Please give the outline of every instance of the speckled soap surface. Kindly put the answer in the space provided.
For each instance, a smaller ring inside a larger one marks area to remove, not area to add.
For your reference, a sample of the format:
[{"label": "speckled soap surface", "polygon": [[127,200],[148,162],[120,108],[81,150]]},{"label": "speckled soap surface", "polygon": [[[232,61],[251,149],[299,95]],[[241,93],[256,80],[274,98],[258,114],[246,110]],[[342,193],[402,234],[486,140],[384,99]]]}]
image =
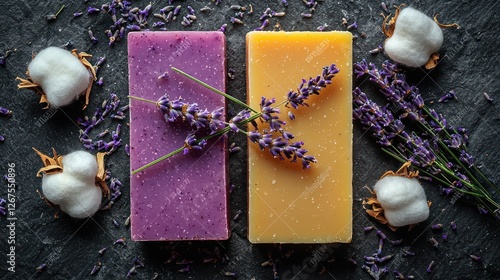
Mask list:
[{"label": "speckled soap surface", "polygon": [[[249,218],[249,240],[253,243],[315,243],[350,242],[352,235],[352,108],[351,88],[352,56],[352,35],[348,32],[249,32],[247,36],[247,85],[248,101],[251,107],[258,108],[263,95],[267,98],[276,97],[279,103],[283,100],[289,90],[297,88],[303,78],[308,79],[321,73],[323,67],[336,64],[340,71],[332,80],[332,84],[307,100],[308,106],[292,111],[297,118],[293,121],[288,120],[285,129],[295,135],[294,141],[304,141],[308,154],[315,156],[318,162],[311,165],[310,170],[302,170],[301,164],[291,163],[287,160],[281,161],[275,158],[267,151],[262,152],[257,145],[249,142]],[[282,113],[285,117],[289,109],[281,106]]]},{"label": "speckled soap surface", "polygon": [[[178,154],[130,177],[131,221],[131,238],[137,241],[160,240],[221,240],[229,238],[227,194],[227,141],[224,137],[209,140],[204,151],[191,150],[187,155]],[[200,108],[212,110],[226,105],[223,97],[174,72],[170,68],[174,66],[221,90],[225,91],[225,38],[222,32],[131,32],[128,36],[129,94],[156,101],[165,94],[174,100],[180,96],[187,102],[199,104]],[[153,104],[131,99],[130,120],[130,165],[132,171],[182,146],[190,128],[186,123],[166,123],[160,110]],[[165,79],[158,79],[166,70],[169,76]]]}]

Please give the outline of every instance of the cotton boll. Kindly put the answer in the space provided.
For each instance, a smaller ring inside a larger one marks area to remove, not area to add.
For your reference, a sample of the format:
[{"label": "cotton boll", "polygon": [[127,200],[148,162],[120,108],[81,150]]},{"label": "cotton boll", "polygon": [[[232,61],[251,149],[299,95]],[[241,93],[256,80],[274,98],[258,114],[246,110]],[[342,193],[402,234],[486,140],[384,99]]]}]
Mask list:
[{"label": "cotton boll", "polygon": [[80,60],[73,55],[69,51],[56,47],[48,47],[38,53],[28,66],[29,76],[33,82],[41,86],[47,98],[48,103],[52,106],[57,107],[65,106],[70,103],[86,90],[91,80],[91,74],[80,61]]},{"label": "cotton boll", "polygon": [[42,182],[42,190],[46,199],[59,206],[61,210],[75,218],[84,218],[92,216],[99,210],[102,199],[102,190],[95,182],[98,169],[96,157],[89,153],[84,151],[76,151],[67,155],[62,158],[63,172],[54,174],[44,174]]},{"label": "cotton boll", "polygon": [[384,214],[390,225],[398,227],[413,224],[426,220],[429,215],[429,209],[424,190],[416,178],[408,178],[400,176],[386,176],[378,181],[374,187],[377,198],[384,210]]},{"label": "cotton boll", "polygon": [[394,32],[392,36],[386,40],[384,47],[385,52],[390,58],[399,63],[412,67],[419,67],[425,65],[431,55],[436,52],[441,48],[443,41],[443,34],[439,25],[426,15],[415,9],[409,7],[402,10],[396,20]]},{"label": "cotton boll", "polygon": [[83,151],[76,151],[71,153],[64,156],[62,160],[63,169],[65,174],[69,174],[82,180],[86,181],[90,180],[91,182],[95,182],[95,178],[98,168],[97,162],[95,156],[87,152]]}]

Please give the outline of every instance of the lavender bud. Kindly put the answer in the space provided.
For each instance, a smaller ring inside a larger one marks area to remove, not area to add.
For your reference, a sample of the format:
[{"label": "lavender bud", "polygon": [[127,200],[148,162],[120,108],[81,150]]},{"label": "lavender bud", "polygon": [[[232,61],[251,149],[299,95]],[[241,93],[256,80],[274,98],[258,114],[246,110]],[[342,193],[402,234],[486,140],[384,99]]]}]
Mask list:
[{"label": "lavender bud", "polygon": [[373,226],[369,226],[364,228],[364,232],[368,232],[374,229],[374,227]]},{"label": "lavender bud", "polygon": [[301,13],[301,16],[305,18],[311,18],[312,16],[312,14],[310,13]]},{"label": "lavender bud", "polygon": [[0,107],[0,115],[9,116],[11,116],[13,112],[10,110],[6,108],[2,107]]},{"label": "lavender bud", "polygon": [[132,276],[132,275],[136,273],[136,266],[134,265],[128,272],[126,276],[128,278]]},{"label": "lavender bud", "polygon": [[412,252],[407,250],[403,250],[403,255],[406,256],[413,256],[416,254]]},{"label": "lavender bud", "polygon": [[353,22],[352,24],[347,26],[347,30],[356,29],[358,28],[357,22]]},{"label": "lavender bud", "polygon": [[138,257],[134,257],[134,263],[137,267],[141,268],[145,267],[145,266],[142,260]]},{"label": "lavender bud", "polygon": [[443,241],[446,242],[448,241],[448,234],[447,233],[443,233],[442,236]]},{"label": "lavender bud", "polygon": [[431,237],[430,239],[429,237],[429,242],[431,243],[433,247],[438,248],[439,243],[438,242],[435,238]]},{"label": "lavender bud", "polygon": [[478,256],[472,254],[471,253],[470,258],[477,262],[481,262],[481,258],[482,257]]},{"label": "lavender bud", "polygon": [[98,81],[95,83],[99,86],[102,86],[103,84],[103,77],[100,77]]},{"label": "lavender bud", "polygon": [[385,234],[380,230],[378,230],[376,231],[377,235],[379,235],[381,239],[385,240],[387,238]]},{"label": "lavender bud", "polygon": [[94,275],[101,269],[101,265],[100,263],[98,264],[93,266],[92,271],[91,269],[90,275]]},{"label": "lavender bud", "polygon": [[484,92],[483,95],[483,96],[487,101],[491,103],[492,102],[495,100],[489,96],[488,93]]},{"label": "lavender bud", "polygon": [[225,22],[219,29],[218,31],[225,33],[226,31],[227,25]]},{"label": "lavender bud", "polygon": [[125,147],[124,147],[126,155],[129,156],[130,156],[130,148],[129,144],[125,144]]},{"label": "lavender bud", "polygon": [[98,12],[101,11],[97,8],[89,6],[87,10],[88,15],[89,14],[93,14]]},{"label": "lavender bud", "polygon": [[40,273],[41,272],[42,272],[46,269],[47,265],[46,264],[43,264],[39,265],[36,269],[36,271]]},{"label": "lavender bud", "polygon": [[454,221],[450,222],[450,223],[452,230],[456,231],[457,227],[456,223]]},{"label": "lavender bud", "polygon": [[439,223],[437,224],[431,225],[431,229],[434,230],[438,230],[442,229],[442,227],[443,225]]},{"label": "lavender bud", "polygon": [[124,246],[126,246],[125,239],[126,238],[121,238],[117,239],[114,243],[114,245],[116,244],[120,244]]},{"label": "lavender bud", "polygon": [[389,11],[385,2],[381,2],[381,7],[385,13],[389,13]]},{"label": "lavender bud", "polygon": [[76,18],[81,16],[82,15],[84,14],[81,12],[77,12],[73,14],[73,17]]},{"label": "lavender bud", "polygon": [[431,261],[426,270],[428,272],[426,273],[431,273],[434,265],[434,261]]},{"label": "lavender bud", "polygon": [[98,254],[99,252],[99,255],[103,255],[104,253],[107,249],[108,248],[101,248],[103,249],[99,250]]},{"label": "lavender bud", "polygon": [[242,22],[240,19],[233,17],[229,20],[234,24],[243,24],[243,20]]},{"label": "lavender bud", "polygon": [[181,7],[181,5],[178,5],[178,7],[177,5],[173,11],[173,15],[176,16],[179,14]]}]

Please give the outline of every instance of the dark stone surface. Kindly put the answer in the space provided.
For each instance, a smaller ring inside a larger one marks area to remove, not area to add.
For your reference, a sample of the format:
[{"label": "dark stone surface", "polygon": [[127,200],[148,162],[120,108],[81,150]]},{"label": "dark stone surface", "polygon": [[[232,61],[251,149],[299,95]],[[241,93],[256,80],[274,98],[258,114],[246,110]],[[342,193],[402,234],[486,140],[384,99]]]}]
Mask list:
[{"label": "dark stone surface", "polygon": [[[368,135],[356,123],[354,130],[354,233],[352,243],[338,246],[304,245],[250,245],[246,238],[246,156],[244,152],[233,155],[230,163],[231,181],[236,187],[230,198],[231,214],[244,210],[239,219],[230,221],[233,234],[227,242],[127,242],[127,247],[112,244],[120,237],[130,238],[129,228],[123,225],[129,211],[128,158],[122,149],[106,158],[106,165],[124,184],[121,196],[111,210],[98,212],[92,219],[76,220],[64,214],[57,219],[35,191],[41,188],[41,179],[34,176],[41,165],[31,146],[48,153],[53,146],[62,154],[83,148],[78,139],[79,129],[75,123],[76,118],[91,114],[111,92],[115,92],[125,104],[128,92],[126,40],[109,47],[103,31],[113,22],[106,14],[86,15],[73,19],[71,13],[86,10],[87,5],[100,6],[105,1],[1,1],[0,51],[16,49],[7,59],[6,65],[0,67],[0,105],[15,111],[11,118],[0,117],[0,133],[7,138],[0,146],[0,174],[8,173],[8,163],[15,163],[16,187],[15,237],[16,273],[3,272],[4,279],[87,279],[94,265],[101,261],[103,266],[96,279],[124,279],[136,256],[144,259],[145,267],[137,269],[136,279],[149,279],[157,272],[160,279],[222,279],[225,271],[237,272],[239,279],[272,279],[272,267],[262,267],[261,263],[267,260],[270,252],[275,258],[280,248],[283,253],[294,250],[290,258],[281,260],[277,266],[280,279],[371,279],[361,267],[363,256],[374,253],[379,242],[374,232],[365,235],[362,228],[375,222],[363,212],[360,199],[369,195],[363,186],[372,185],[381,174],[389,169],[397,169],[398,163],[383,154]],[[434,71],[408,70],[408,79],[418,86],[426,101],[454,125],[462,125],[471,129],[470,148],[484,172],[495,185],[500,185],[498,160],[500,123],[498,61],[499,30],[498,3],[491,1],[414,1],[411,5],[431,16],[439,12],[441,22],[458,22],[462,28],[445,30],[445,42],[440,52],[443,59]],[[393,254],[393,259],[386,264],[390,270],[396,268],[405,275],[411,274],[418,278],[449,279],[500,279],[500,222],[489,216],[480,216],[476,208],[460,202],[451,204],[449,199],[439,195],[438,186],[424,182],[427,195],[432,202],[430,218],[408,232],[404,228],[394,233],[377,224],[391,239],[404,239],[400,247],[385,245],[383,254]],[[224,23],[228,23],[228,67],[236,70],[236,79],[228,81],[227,92],[241,99],[245,100],[245,34],[260,25],[259,16],[267,6],[288,13],[279,21],[285,30],[314,30],[323,23],[329,24],[328,30],[345,30],[340,21],[344,17],[350,22],[357,21],[360,28],[353,33],[366,33],[366,37],[354,40],[354,62],[363,58],[379,63],[387,58],[382,54],[372,56],[367,52],[383,42],[379,1],[325,1],[319,4],[313,18],[303,19],[299,14],[308,10],[300,1],[289,1],[288,8],[282,8],[279,0],[253,3],[255,14],[244,17],[245,25],[231,25],[228,20],[236,12],[230,9],[231,4],[247,4],[248,1],[224,1],[218,6],[211,5],[212,11],[199,14],[192,27],[182,27],[179,20],[167,25],[168,30],[216,30]],[[106,56],[107,61],[98,74],[106,79],[103,87],[93,87],[90,106],[82,112],[80,102],[56,111],[45,111],[32,91],[16,90],[15,76],[23,77],[32,54],[48,46],[61,46],[70,40],[77,49],[93,54],[92,63],[100,56]],[[9,249],[6,217],[0,217],[0,268],[6,272]],[[228,257],[227,263],[202,263],[203,251],[214,252],[215,248]],[[190,273],[177,272],[187,265],[164,262],[170,258],[172,250],[181,253],[180,259],[193,260]],[[428,227],[437,222],[445,224],[443,231],[450,233],[449,242],[440,241],[440,233],[432,232]],[[454,88],[460,99],[445,103],[437,103],[438,97]],[[187,4],[198,10],[211,1],[174,1],[184,7],[181,14],[185,14]],[[43,17],[56,12],[64,2],[67,6],[55,22],[47,22]],[[89,26],[99,39],[98,45],[92,45],[86,33]],[[240,136],[230,136],[230,142],[236,142],[245,150],[245,140]],[[415,253],[415,257],[402,258],[402,249],[406,246]],[[100,128],[115,128],[117,121],[108,119]],[[433,236],[441,242],[437,250],[427,240]],[[470,260],[469,254],[479,254],[484,260],[480,263]],[[44,272],[38,274],[34,268],[43,263],[48,265]],[[7,197],[7,183],[2,183],[0,197]],[[489,104],[481,95],[486,91],[495,101]],[[153,3],[153,11],[157,12],[167,2]],[[426,268],[431,261],[435,261],[434,271],[428,275]],[[150,1],[133,1],[133,6],[144,7]],[[455,220],[459,229],[453,233],[448,225]],[[125,127],[121,138],[127,143],[128,131]],[[109,248],[101,258],[97,252],[104,247]],[[347,262],[347,256],[357,260],[357,266]],[[240,107],[230,105],[230,113],[236,112]],[[113,225],[113,218],[121,224],[117,227]],[[335,257],[335,262],[324,261]],[[323,266],[327,271],[320,275]],[[394,277],[390,272],[386,279]]]}]

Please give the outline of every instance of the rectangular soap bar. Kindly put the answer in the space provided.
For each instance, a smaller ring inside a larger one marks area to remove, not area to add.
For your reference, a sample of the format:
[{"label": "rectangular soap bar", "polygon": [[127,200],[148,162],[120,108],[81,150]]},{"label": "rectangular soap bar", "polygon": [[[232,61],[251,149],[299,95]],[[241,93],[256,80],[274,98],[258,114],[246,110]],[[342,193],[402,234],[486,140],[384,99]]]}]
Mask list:
[{"label": "rectangular soap bar", "polygon": [[[302,80],[320,75],[324,66],[336,64],[340,71],[333,79],[331,85],[321,90],[320,95],[313,95],[306,101],[310,107],[301,107],[297,110],[281,106],[281,119],[288,123],[283,128],[296,136],[292,141],[304,141],[304,148],[308,150],[307,155],[314,155],[319,163],[311,163],[310,169],[303,170],[300,161],[293,163],[286,159],[282,161],[273,157],[268,150],[261,151],[256,144],[248,141],[249,161],[248,169],[249,187],[249,226],[248,237],[251,243],[311,243],[350,242],[352,235],[352,100],[351,96],[352,82],[352,35],[348,32],[249,32],[247,36],[247,90],[248,104],[254,108],[258,108],[262,97],[278,99],[275,105],[284,100],[289,90],[296,90]],[[297,118],[293,121],[287,118],[287,114],[290,109]],[[261,124],[259,129],[266,128]]]},{"label": "rectangular soap bar", "polygon": [[[166,240],[224,240],[229,238],[228,215],[228,166],[227,141],[223,136],[209,140],[203,151],[191,150],[185,155],[181,152],[130,177],[131,223],[131,239],[137,241]],[[170,70],[173,65],[224,92],[226,79],[226,63],[225,58],[226,48],[225,37],[222,32],[131,32],[128,36],[129,95],[156,101],[166,93],[173,100],[181,96],[186,102],[199,104],[200,109],[213,110],[225,106],[225,98]],[[153,104],[131,99],[130,116],[130,167],[132,171],[183,146],[186,137],[193,128],[187,123],[166,123],[162,112]],[[157,78],[166,72],[169,78]]]}]

